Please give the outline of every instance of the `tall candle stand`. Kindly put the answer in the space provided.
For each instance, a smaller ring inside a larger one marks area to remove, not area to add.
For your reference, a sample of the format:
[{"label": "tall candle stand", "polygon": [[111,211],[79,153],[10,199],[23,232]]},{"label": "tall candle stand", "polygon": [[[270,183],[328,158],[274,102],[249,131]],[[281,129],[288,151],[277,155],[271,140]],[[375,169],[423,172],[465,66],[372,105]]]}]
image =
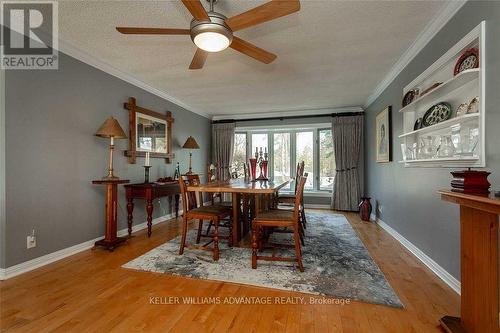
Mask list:
[{"label": "tall candle stand", "polygon": [[257,164],[259,165],[260,171],[260,175],[256,180],[262,181],[266,181],[268,180],[267,175],[267,169],[268,159],[267,161],[268,156],[267,151],[264,153],[262,152],[262,148],[259,153],[259,158],[258,156]]},{"label": "tall candle stand", "polygon": [[152,167],[148,165],[144,165],[145,173],[145,178],[144,183],[148,183],[150,182],[149,179],[149,169]]}]

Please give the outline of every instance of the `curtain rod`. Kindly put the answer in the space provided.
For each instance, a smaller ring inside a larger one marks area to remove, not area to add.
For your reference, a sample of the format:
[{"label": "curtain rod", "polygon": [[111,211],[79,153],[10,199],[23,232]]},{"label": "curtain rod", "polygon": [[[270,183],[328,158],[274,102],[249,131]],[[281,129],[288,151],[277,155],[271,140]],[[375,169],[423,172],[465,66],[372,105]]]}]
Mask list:
[{"label": "curtain rod", "polygon": [[326,117],[330,116],[331,117],[344,117],[364,115],[364,112],[344,112],[340,113],[322,114],[317,115],[301,116],[292,116],[276,117],[260,118],[238,119],[228,119],[218,120],[212,121],[212,124],[230,123],[241,122],[253,121],[276,120],[280,120],[280,121],[292,119],[316,118]]}]

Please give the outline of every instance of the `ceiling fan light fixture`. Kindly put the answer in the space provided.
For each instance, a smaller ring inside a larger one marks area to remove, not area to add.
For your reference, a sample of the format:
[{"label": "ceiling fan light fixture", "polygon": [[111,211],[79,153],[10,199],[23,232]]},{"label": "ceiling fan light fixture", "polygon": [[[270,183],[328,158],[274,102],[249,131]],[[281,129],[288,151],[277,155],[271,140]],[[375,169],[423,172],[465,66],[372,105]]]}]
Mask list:
[{"label": "ceiling fan light fixture", "polygon": [[223,15],[212,11],[207,13],[211,21],[199,21],[195,19],[191,22],[190,33],[191,31],[191,37],[193,41],[198,48],[208,52],[219,52],[227,48],[232,42],[233,34],[229,27],[223,21],[227,18]]},{"label": "ceiling fan light fixture", "polygon": [[201,49],[208,52],[219,52],[229,47],[230,43],[229,38],[224,35],[217,32],[202,32],[195,36],[193,40],[196,46]]}]

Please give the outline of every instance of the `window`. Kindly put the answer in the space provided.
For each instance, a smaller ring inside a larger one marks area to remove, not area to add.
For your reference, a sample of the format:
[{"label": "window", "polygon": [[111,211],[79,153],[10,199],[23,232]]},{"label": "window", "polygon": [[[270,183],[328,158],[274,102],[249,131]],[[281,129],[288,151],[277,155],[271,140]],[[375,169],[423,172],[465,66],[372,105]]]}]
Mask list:
[{"label": "window", "polygon": [[274,143],[273,154],[273,176],[276,177],[284,176],[285,177],[289,177],[293,176],[290,171],[290,160],[291,156],[290,151],[291,146],[290,143],[290,133],[274,133],[273,138]]},{"label": "window", "polygon": [[268,135],[267,133],[263,134],[259,133],[260,134],[253,134],[251,135],[252,145],[251,153],[252,157],[254,157],[257,150],[260,151],[262,148],[262,151],[267,151],[268,149]]},{"label": "window", "polygon": [[305,186],[306,189],[311,189],[315,186],[313,185],[314,179],[314,141],[313,132],[312,131],[308,132],[296,132],[296,162],[299,163],[303,161],[305,162],[304,173],[308,173],[308,177]]},{"label": "window", "polygon": [[235,171],[240,175],[244,175],[244,166],[243,166],[246,161],[246,133],[235,133],[233,160],[234,171]]},{"label": "window", "polygon": [[237,129],[235,136],[235,144],[233,160],[234,167],[238,167],[238,174],[243,174],[242,164],[251,157],[255,157],[255,149],[266,148],[269,154],[269,170],[268,174],[271,178],[276,177],[294,177],[297,163],[305,161],[305,170],[308,174],[308,179],[305,187],[306,191],[331,191],[335,173],[335,165],[332,132],[328,124],[307,125],[300,128],[285,128],[269,129],[253,128]]},{"label": "window", "polygon": [[328,129],[319,130],[319,177],[319,190],[332,190],[333,182],[335,174],[335,161],[333,151],[333,144],[332,131]]}]

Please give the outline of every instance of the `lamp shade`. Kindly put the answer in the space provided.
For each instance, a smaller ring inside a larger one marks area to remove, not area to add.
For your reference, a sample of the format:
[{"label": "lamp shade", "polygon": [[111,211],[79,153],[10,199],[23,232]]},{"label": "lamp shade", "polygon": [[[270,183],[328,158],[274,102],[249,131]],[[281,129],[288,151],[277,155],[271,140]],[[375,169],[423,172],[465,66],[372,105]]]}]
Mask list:
[{"label": "lamp shade", "polygon": [[126,135],[117,120],[112,117],[110,117],[104,122],[98,130],[95,135],[101,137],[111,137],[115,138],[120,139],[126,138]]},{"label": "lamp shade", "polygon": [[189,149],[198,149],[200,148],[195,139],[191,136],[189,136],[184,144],[182,148]]}]

